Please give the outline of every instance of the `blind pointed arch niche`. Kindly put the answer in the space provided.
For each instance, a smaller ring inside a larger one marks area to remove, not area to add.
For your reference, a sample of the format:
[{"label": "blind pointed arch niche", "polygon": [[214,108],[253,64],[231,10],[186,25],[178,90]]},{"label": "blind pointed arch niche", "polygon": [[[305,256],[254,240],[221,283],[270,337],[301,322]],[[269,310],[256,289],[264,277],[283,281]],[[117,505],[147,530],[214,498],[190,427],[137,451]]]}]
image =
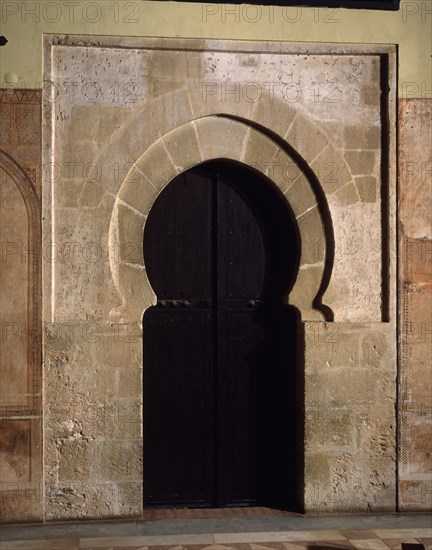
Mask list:
[{"label": "blind pointed arch niche", "polygon": [[39,201],[32,181],[16,161],[0,149],[0,229],[1,251],[0,274],[0,325],[1,329],[0,378],[0,521],[40,520],[42,514],[41,462],[42,456],[41,409],[41,333],[40,300],[41,239]]}]

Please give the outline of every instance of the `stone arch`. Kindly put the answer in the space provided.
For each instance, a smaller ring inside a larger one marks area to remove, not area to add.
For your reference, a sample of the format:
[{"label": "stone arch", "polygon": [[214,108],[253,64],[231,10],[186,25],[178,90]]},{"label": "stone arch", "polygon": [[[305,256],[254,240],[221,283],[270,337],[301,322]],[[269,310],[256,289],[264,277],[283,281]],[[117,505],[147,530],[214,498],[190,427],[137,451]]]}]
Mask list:
[{"label": "stone arch", "polygon": [[35,221],[39,219],[40,213],[39,203],[34,185],[28,176],[17,162],[8,154],[4,151],[0,149],[0,167],[12,178],[19,190],[24,200],[29,218],[30,230],[32,233],[32,240],[40,239],[40,229],[39,222],[35,223]]},{"label": "stone arch", "polygon": [[[272,181],[286,199],[295,217],[301,246],[299,270],[292,289],[286,300],[300,312],[302,320],[323,320],[323,314],[314,308],[313,303],[321,287],[326,257],[326,241],[323,220],[317,198],[308,179],[295,161],[276,143],[264,134],[242,122],[223,117],[209,116],[182,125],[156,141],[133,165],[120,188],[114,205],[109,232],[110,265],[114,283],[122,299],[122,304],[112,310],[111,315],[119,317],[122,321],[138,321],[146,309],[155,303],[156,297],[146,275],[142,247],[146,219],[153,203],[164,187],[179,173],[208,160],[225,159],[239,162],[251,167]],[[131,243],[136,246],[131,254]]]},{"label": "stone arch", "polygon": [[[17,405],[13,403],[7,407],[7,414],[39,414],[41,383],[41,322],[40,299],[41,273],[41,221],[39,200],[34,185],[22,167],[7,153],[0,149],[0,169],[6,173],[19,191],[27,216],[26,224],[27,242],[21,245],[21,249],[16,248],[11,251],[20,255],[21,261],[25,256],[27,260],[27,289],[23,289],[26,294],[26,311],[23,316],[26,320],[26,329],[27,333],[26,346],[28,377],[31,388],[27,406]],[[9,244],[17,246],[16,241]]]}]

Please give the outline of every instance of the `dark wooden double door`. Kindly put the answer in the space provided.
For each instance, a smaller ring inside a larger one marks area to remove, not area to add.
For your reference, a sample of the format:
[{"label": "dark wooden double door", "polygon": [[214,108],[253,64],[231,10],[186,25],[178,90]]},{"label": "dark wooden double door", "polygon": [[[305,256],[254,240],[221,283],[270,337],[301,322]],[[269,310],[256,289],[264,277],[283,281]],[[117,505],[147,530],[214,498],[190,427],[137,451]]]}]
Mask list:
[{"label": "dark wooden double door", "polygon": [[144,506],[224,507],[263,504],[284,504],[294,488],[293,473],[295,453],[295,319],[290,309],[282,305],[282,296],[294,274],[297,258],[296,239],[287,211],[273,189],[252,172],[229,163],[211,162],[181,174],[166,187],[153,206],[146,224],[144,239],[145,262],[149,278],[158,298],[157,305],[147,310],[144,320]]}]

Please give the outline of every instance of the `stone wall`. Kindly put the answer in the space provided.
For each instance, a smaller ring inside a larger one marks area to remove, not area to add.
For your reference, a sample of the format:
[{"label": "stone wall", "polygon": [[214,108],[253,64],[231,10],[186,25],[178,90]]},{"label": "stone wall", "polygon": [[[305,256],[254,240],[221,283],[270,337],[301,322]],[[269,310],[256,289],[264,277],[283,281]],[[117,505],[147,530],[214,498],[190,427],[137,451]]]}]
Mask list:
[{"label": "stone wall", "polygon": [[431,239],[432,221],[431,186],[432,104],[430,100],[401,100],[399,106],[399,137],[400,151],[399,174],[399,319],[400,326],[399,339],[400,374],[399,403],[400,413],[399,436],[399,505],[401,510],[432,509],[432,463],[430,443],[432,439],[431,344],[432,309],[431,298],[432,269],[431,265],[432,247]]},{"label": "stone wall", "polygon": [[[305,436],[298,446],[305,462],[304,485],[298,488],[308,512],[395,511],[397,492],[401,511],[431,508],[431,458],[427,445],[431,430],[430,375],[430,209],[430,100],[399,101],[399,122],[399,384],[396,388],[396,338],[394,238],[394,103],[379,100],[378,74],[394,83],[390,49],[297,47],[278,44],[278,55],[268,46],[242,42],[242,53],[236,52],[236,42],[225,42],[223,56],[217,42],[192,41],[122,40],[128,51],[128,66],[120,69],[125,58],[117,40],[104,38],[105,49],[76,39],[53,39],[54,63],[45,76],[53,81],[45,91],[44,175],[45,213],[42,254],[33,255],[33,280],[30,294],[19,292],[18,325],[27,320],[29,297],[38,295],[38,270],[44,265],[44,463],[45,497],[42,490],[41,371],[37,331],[29,338],[11,330],[11,293],[2,294],[2,353],[12,341],[23,351],[29,341],[34,354],[12,366],[1,363],[2,401],[0,424],[0,521],[138,516],[142,509],[142,341],[142,312],[156,299],[146,277],[142,254],[144,220],[157,194],[175,174],[193,164],[220,155],[249,164],[275,183],[297,213],[303,256],[295,294],[286,297],[300,312],[298,341],[304,352],[298,365],[302,376],[299,417]],[[1,91],[2,206],[16,195],[18,208],[23,208],[16,182],[31,182],[38,204],[41,189],[40,92]],[[23,237],[10,237],[10,210],[1,210],[2,277],[7,277],[8,261],[16,259]],[[276,83],[270,66],[290,67]],[[9,377],[28,368],[29,392],[23,391],[23,376]],[[190,61],[170,46],[192,49]],[[27,278],[21,255],[14,268]],[[300,220],[312,211],[316,214],[302,225]],[[280,57],[296,60],[277,66]]]},{"label": "stone wall", "polygon": [[[393,510],[396,506],[396,429],[395,236],[394,232],[395,200],[395,77],[392,47],[335,47],[183,40],[132,39],[92,41],[87,38],[50,37],[46,44],[46,80],[51,82],[44,101],[47,124],[45,160],[52,172],[45,175],[44,248],[50,245],[56,260],[45,266],[44,297],[46,378],[45,442],[46,517],[50,519],[136,515],[141,511],[142,463],[141,384],[142,372],[142,314],[156,299],[147,279],[142,251],[145,220],[158,193],[180,172],[209,159],[224,158],[249,165],[273,182],[294,214],[301,243],[300,268],[293,288],[286,300],[298,309],[304,339],[304,406],[298,417],[304,425],[305,440],[299,442],[305,464],[305,486],[300,488],[307,512]],[[328,347],[327,331],[338,334]],[[385,82],[391,94],[381,94]]]},{"label": "stone wall", "polygon": [[396,481],[396,453],[395,444],[396,430],[395,407],[396,381],[396,353],[392,343],[394,339],[394,324],[377,325],[373,323],[305,323],[305,479],[310,480],[306,485],[305,508],[312,512],[344,512],[387,511],[395,509]]},{"label": "stone wall", "polygon": [[1,251],[0,276],[0,325],[1,329],[0,380],[0,521],[20,521],[41,520],[43,512],[42,457],[42,421],[41,388],[42,374],[41,351],[41,295],[40,291],[41,263],[40,245],[41,239],[40,217],[41,163],[41,91],[11,90],[0,91],[1,114],[0,119],[0,229]]}]

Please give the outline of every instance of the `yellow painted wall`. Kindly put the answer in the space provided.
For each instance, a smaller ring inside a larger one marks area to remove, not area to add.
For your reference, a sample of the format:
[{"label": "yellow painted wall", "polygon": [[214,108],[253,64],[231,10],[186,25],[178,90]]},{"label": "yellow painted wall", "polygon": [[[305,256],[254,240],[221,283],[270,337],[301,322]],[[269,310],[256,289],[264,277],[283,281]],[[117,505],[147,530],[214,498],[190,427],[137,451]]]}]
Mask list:
[{"label": "yellow painted wall", "polygon": [[[397,12],[383,11],[294,7],[286,8],[279,7],[136,0],[0,0],[1,34],[8,38],[8,44],[0,49],[0,87],[41,87],[42,73],[42,33],[136,36],[223,38],[304,42],[397,44],[399,48],[399,97],[432,97],[432,72],[431,61],[432,37],[432,0],[401,0],[401,9]],[[6,78],[7,73],[16,73],[17,84],[11,74]]]}]

